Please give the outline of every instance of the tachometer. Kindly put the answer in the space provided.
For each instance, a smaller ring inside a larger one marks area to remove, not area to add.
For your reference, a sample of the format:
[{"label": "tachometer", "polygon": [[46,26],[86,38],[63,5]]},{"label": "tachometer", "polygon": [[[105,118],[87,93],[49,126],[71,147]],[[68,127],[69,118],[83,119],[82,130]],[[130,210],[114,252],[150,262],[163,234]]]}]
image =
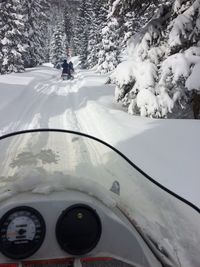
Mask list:
[{"label": "tachometer", "polygon": [[81,204],[77,204],[70,207],[64,211],[59,218],[56,227],[56,234],[57,240],[61,248],[68,253],[72,255],[83,255],[89,252],[95,248],[100,239],[101,235],[101,223],[100,219],[95,210],[90,207],[86,205]]},{"label": "tachometer", "polygon": [[36,210],[30,207],[23,206],[12,209],[5,214],[0,221],[0,252],[9,258],[14,259],[22,259],[27,258],[34,254],[40,247],[44,240],[46,229],[44,220],[40,213]]}]

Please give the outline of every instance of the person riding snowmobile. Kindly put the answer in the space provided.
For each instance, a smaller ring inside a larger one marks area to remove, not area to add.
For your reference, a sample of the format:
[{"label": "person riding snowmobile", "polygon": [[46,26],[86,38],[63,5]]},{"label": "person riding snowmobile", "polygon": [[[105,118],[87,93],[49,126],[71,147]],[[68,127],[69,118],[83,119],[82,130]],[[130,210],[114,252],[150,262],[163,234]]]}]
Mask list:
[{"label": "person riding snowmobile", "polygon": [[62,65],[63,70],[62,73],[62,78],[64,75],[68,75],[68,79],[69,79],[73,78],[72,73],[74,72],[73,63],[70,61],[68,64],[67,60],[64,60],[64,61]]},{"label": "person riding snowmobile", "polygon": [[74,77],[73,76],[72,74],[74,73],[74,70],[73,63],[71,61],[68,63],[69,67],[69,73],[70,77]]},{"label": "person riding snowmobile", "polygon": [[64,74],[68,74],[69,72],[69,63],[68,65],[67,60],[64,60],[63,64],[62,65],[63,70],[62,71],[62,76]]}]

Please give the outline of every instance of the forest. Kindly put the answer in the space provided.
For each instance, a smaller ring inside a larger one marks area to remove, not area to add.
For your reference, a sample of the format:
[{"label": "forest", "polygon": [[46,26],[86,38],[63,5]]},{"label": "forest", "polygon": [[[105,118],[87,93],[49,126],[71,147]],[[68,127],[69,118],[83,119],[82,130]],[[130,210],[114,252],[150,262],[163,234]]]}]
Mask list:
[{"label": "forest", "polygon": [[26,68],[32,68],[47,62],[51,62],[55,68],[59,69],[64,58],[68,56],[79,56],[81,69],[88,69],[95,68],[101,74],[108,74],[107,83],[116,84],[115,98],[130,114],[156,118],[164,118],[171,117],[186,118],[191,106],[196,110],[196,119],[200,110],[200,80],[198,76],[200,68],[200,0],[148,0],[69,0],[1,0],[0,5],[0,71],[2,75],[14,72],[24,72]]}]

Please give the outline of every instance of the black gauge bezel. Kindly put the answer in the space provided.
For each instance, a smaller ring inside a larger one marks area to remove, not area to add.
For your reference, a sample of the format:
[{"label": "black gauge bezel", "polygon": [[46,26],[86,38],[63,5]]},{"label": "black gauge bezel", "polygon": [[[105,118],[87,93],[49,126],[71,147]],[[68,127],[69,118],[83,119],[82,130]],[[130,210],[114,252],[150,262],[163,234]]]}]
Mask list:
[{"label": "black gauge bezel", "polygon": [[[100,240],[102,232],[102,224],[100,218],[95,209],[85,204],[76,204],[74,205],[73,205],[64,210],[59,217],[56,224],[56,238],[58,243],[62,250],[63,250],[69,254],[74,256],[78,256],[85,255],[90,252],[96,247]],[[85,209],[89,211],[95,219],[96,220],[98,232],[97,233],[96,238],[91,245],[91,246],[86,249],[76,250],[71,250],[67,245],[62,242],[62,234],[60,231],[61,227],[60,227],[62,222],[66,215],[74,209]]]},{"label": "black gauge bezel", "polygon": [[[39,211],[34,208],[27,206],[20,206],[13,208],[8,211],[4,214],[0,220],[0,252],[5,256],[11,259],[17,260],[21,259],[25,259],[30,257],[37,252],[43,243],[46,235],[46,226],[45,221],[43,217],[40,213]],[[38,243],[32,244],[34,245],[32,249],[29,249],[29,251],[25,251],[22,253],[15,254],[14,252],[7,251],[7,250],[3,245],[3,243],[1,231],[2,227],[6,227],[4,225],[11,215],[17,212],[21,212],[28,212],[36,217],[40,224],[41,231],[40,232],[40,237],[37,242]]]}]

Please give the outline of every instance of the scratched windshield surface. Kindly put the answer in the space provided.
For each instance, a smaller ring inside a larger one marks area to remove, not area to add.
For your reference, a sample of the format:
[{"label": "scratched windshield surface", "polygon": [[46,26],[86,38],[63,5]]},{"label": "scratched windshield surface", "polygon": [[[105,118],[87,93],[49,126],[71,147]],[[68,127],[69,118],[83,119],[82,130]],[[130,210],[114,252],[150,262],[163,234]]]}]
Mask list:
[{"label": "scratched windshield surface", "polygon": [[135,223],[152,242],[156,246],[167,255],[171,257],[178,266],[190,266],[199,267],[200,243],[200,215],[189,206],[164,191],[151,182],[116,152],[109,147],[91,138],[74,133],[50,131],[44,132],[29,132],[12,136],[5,139],[0,140],[0,198],[1,202],[8,198],[12,197],[23,192],[30,192],[30,194],[50,194],[55,191],[61,191],[73,189],[92,195],[101,201],[110,208],[117,206]]}]

